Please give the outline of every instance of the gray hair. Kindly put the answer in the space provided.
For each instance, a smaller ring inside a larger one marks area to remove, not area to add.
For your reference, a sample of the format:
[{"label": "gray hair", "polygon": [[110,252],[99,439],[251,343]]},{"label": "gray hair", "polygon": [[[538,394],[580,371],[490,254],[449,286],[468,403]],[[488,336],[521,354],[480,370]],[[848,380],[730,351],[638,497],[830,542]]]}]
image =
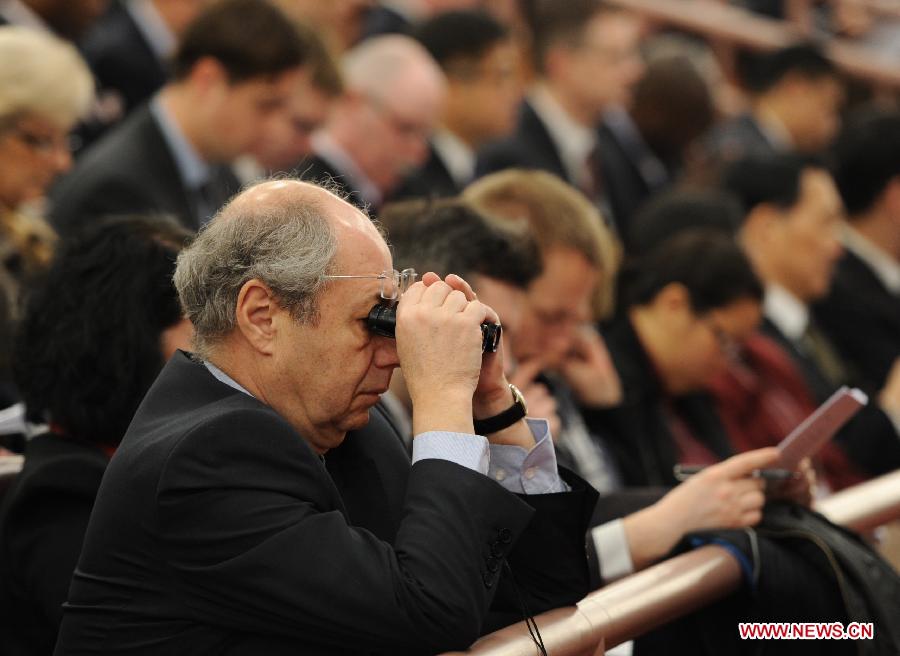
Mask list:
[{"label": "gray hair", "polygon": [[426,81],[429,87],[443,84],[444,74],[427,49],[414,39],[404,35],[392,34],[369,38],[346,53],[342,59],[341,66],[344,81],[348,89],[366,94],[382,100],[391,93],[392,86],[396,81],[413,75]]},{"label": "gray hair", "polygon": [[289,310],[293,318],[300,323],[315,323],[318,318],[318,299],[325,281],[324,277],[337,251],[337,241],[332,227],[325,214],[325,204],[311,194],[286,194],[279,202],[253,205],[237,200],[230,203],[202,230],[192,244],[179,254],[174,279],[183,310],[195,326],[194,347],[199,357],[208,358],[211,348],[235,328],[237,299],[242,286],[251,279],[259,279],[273,291],[281,307]]},{"label": "gray hair", "polygon": [[52,121],[67,129],[88,112],[94,97],[94,82],[87,65],[74,46],[58,38],[29,28],[7,26],[0,28],[0,125],[26,114],[35,114]]}]

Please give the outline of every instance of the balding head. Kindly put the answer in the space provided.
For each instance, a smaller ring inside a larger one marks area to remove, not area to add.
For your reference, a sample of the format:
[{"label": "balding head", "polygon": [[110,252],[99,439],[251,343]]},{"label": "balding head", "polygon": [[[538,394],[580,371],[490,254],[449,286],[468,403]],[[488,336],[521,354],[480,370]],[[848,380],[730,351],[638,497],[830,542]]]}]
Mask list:
[{"label": "balding head", "polygon": [[381,100],[389,99],[398,87],[409,87],[421,85],[428,94],[435,95],[442,91],[444,80],[442,71],[424,47],[412,38],[400,35],[388,35],[367,40],[347,53],[343,59],[342,66],[345,83],[349,89],[370,95]]},{"label": "balding head", "polygon": [[391,35],[367,40],[346,54],[342,62],[346,92],[333,112],[326,130],[353,159],[366,176],[384,193],[388,193],[407,172],[423,163],[427,154],[427,139],[439,120],[443,107],[445,92],[444,75],[429,53],[417,42],[407,36]]},{"label": "balding head", "polygon": [[341,443],[347,430],[361,428],[368,420],[368,411],[388,387],[391,375],[399,361],[394,340],[369,331],[366,320],[374,305],[381,305],[385,298],[385,281],[393,280],[391,255],[383,238],[367,216],[322,187],[290,180],[264,182],[249,188],[226,205],[179,258],[174,280],[185,312],[195,325],[195,348],[201,356],[224,371],[253,396],[287,420],[320,455]]},{"label": "balding head", "polygon": [[270,288],[281,304],[299,323],[314,323],[317,318],[317,304],[325,276],[338,254],[338,243],[351,245],[360,240],[385,244],[370,220],[356,208],[322,187],[294,180],[266,181],[250,187],[230,201],[200,233],[194,243],[180,254],[174,279],[184,311],[195,327],[195,349],[205,357],[213,346],[235,328],[235,310],[242,285],[253,278],[258,279]]}]

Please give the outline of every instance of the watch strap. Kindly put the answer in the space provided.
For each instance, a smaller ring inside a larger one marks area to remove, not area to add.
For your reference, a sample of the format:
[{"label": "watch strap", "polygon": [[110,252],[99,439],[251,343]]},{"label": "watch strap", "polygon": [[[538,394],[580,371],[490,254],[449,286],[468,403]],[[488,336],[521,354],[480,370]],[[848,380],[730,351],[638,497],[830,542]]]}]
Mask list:
[{"label": "watch strap", "polygon": [[488,418],[478,420],[474,420],[474,429],[476,434],[481,435],[488,435],[502,430],[511,426],[526,416],[527,410],[522,396],[516,387],[511,384],[509,385],[513,398],[513,404],[506,410],[498,414]]}]

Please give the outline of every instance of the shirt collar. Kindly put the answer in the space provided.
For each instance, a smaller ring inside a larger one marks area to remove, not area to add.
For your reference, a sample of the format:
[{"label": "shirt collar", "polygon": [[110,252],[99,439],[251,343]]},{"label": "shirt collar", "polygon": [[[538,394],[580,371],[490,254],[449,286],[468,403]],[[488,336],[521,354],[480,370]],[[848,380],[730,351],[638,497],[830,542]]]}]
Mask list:
[{"label": "shirt collar", "polygon": [[807,306],[784,288],[776,284],[766,285],[764,304],[764,314],[785,336],[792,340],[799,340],[806,331],[809,323],[809,310]]},{"label": "shirt collar", "polygon": [[584,126],[571,117],[547,88],[539,83],[529,95],[529,101],[550,135],[560,153],[562,160],[571,180],[578,182],[583,178],[585,166],[588,156],[595,146],[597,138],[595,129]]},{"label": "shirt collar", "polygon": [[474,151],[463,141],[453,133],[445,129],[439,129],[432,135],[432,145],[436,153],[447,169],[456,184],[461,188],[469,184],[474,177],[475,172],[476,158]]},{"label": "shirt collar", "polygon": [[175,160],[181,179],[190,190],[197,190],[209,181],[211,177],[211,169],[208,163],[203,160],[188,140],[172,115],[166,108],[158,94],[151,102],[150,110],[160,127],[164,139]]},{"label": "shirt collar", "polygon": [[348,185],[354,191],[358,193],[364,202],[375,207],[379,207],[384,197],[380,190],[361,169],[346,150],[341,147],[327,132],[320,130],[313,134],[311,139],[312,148],[316,155],[323,159],[347,179]]},{"label": "shirt collar", "polygon": [[151,0],[132,0],[124,5],[126,10],[133,20],[138,30],[146,40],[151,49],[159,60],[166,60],[174,54],[177,46],[177,39],[159,13]]},{"label": "shirt collar", "polygon": [[216,379],[234,389],[252,397],[253,395],[246,389],[229,376],[215,365],[205,360],[204,359],[203,364]]},{"label": "shirt collar", "polygon": [[782,121],[772,114],[763,112],[753,116],[760,131],[771,146],[780,150],[788,150],[793,148],[793,140],[788,130]]},{"label": "shirt collar", "polygon": [[842,239],[844,246],[866,264],[887,289],[893,294],[900,295],[900,264],[890,255],[851,226],[845,225],[843,230]]},{"label": "shirt collar", "polygon": [[2,15],[8,20],[10,24],[37,29],[46,32],[52,32],[50,26],[35,12],[29,7],[19,0],[0,0],[0,15]]}]

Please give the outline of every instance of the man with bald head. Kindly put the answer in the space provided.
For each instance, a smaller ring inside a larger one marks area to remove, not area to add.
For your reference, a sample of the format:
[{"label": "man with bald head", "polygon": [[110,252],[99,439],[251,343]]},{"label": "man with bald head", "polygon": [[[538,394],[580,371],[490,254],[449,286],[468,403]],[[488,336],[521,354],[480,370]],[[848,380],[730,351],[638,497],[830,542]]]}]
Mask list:
[{"label": "man with bald head", "polygon": [[424,163],[428,155],[428,139],[440,118],[445,92],[444,74],[423,46],[407,36],[389,35],[368,40],[347,53],[342,62],[346,92],[335,102],[326,125],[312,138],[313,156],[300,164],[297,169],[304,179],[314,181],[334,180],[357,206],[376,210],[407,175]]},{"label": "man with bald head", "polygon": [[[560,479],[546,421],[525,418],[521,402],[503,374],[502,350],[482,356],[481,323],[499,320],[460,277],[426,274],[419,283],[395,271],[386,241],[366,215],[323,188],[297,181],[276,181],[253,186],[230,202],[179,257],[175,280],[184,310],[195,326],[194,354],[176,353],[150,389],[109,466],[95,506],[69,594],[56,653],[274,654],[433,653],[467,647],[479,634],[508,555],[524,588],[536,570],[550,591],[559,585],[552,570],[585,571],[583,527],[573,521],[571,556],[555,566],[558,549],[539,540],[565,542],[559,532],[545,536],[540,507],[580,493]],[[415,411],[413,463],[410,469],[396,436],[347,432],[363,428],[397,366],[403,369]],[[360,497],[382,498],[374,472],[407,479],[400,508],[384,507],[384,513],[401,517],[393,533],[357,520],[363,515]],[[329,457],[351,440],[374,440],[378,447],[352,476],[332,475]],[[395,339],[369,331],[366,318],[373,306],[398,300]],[[582,493],[581,516],[595,499]],[[540,531],[525,530],[534,513]]]}]

